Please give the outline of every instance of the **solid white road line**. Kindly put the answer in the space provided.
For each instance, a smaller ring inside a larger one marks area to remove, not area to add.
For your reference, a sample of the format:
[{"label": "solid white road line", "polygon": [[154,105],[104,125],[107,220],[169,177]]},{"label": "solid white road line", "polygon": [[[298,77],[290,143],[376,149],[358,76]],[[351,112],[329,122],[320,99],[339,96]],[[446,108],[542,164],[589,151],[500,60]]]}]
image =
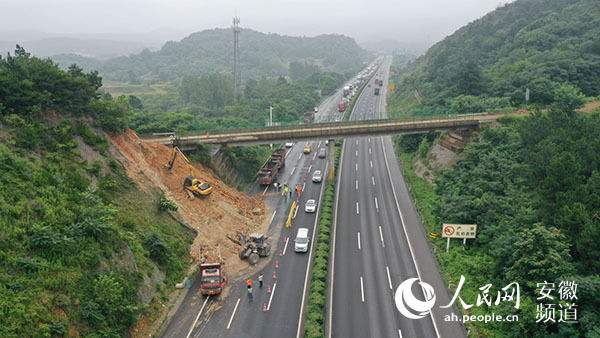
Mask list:
[{"label": "solid white road line", "polygon": [[264,190],[262,194],[264,195],[264,193],[265,195],[269,187],[269,185],[267,185]]},{"label": "solid white road line", "polygon": [[302,191],[304,191],[305,187],[305,181],[302,186],[301,192]]},{"label": "solid white road line", "polygon": [[210,295],[208,295],[205,300],[193,323],[186,337],[187,338],[189,338],[198,320],[206,305],[210,297]]},{"label": "solid white road line", "polygon": [[[399,205],[399,203],[395,189],[394,184],[391,177],[391,173],[389,168],[389,164],[386,153],[385,144],[382,137],[380,137],[384,158],[385,163],[392,191],[397,209],[400,216],[402,227],[406,237],[409,249],[413,263],[416,269],[419,281],[422,281],[419,267],[415,260],[415,256],[406,228],[406,226],[403,219],[403,215]],[[429,312],[436,334],[438,338],[440,337],[440,335],[436,322],[434,318],[433,313],[430,308]],[[422,285],[421,287],[424,294],[425,294]]]},{"label": "solid white road line", "polygon": [[373,168],[373,163],[371,159],[370,162],[370,167]]},{"label": "solid white road line", "polygon": [[398,328],[399,338],[403,338],[400,328],[399,330]]},{"label": "solid white road line", "polygon": [[[345,148],[346,143],[343,141],[341,153],[339,161],[339,173],[337,176],[336,186],[335,207],[335,213],[333,216],[332,229],[331,240],[332,238],[331,257],[330,263],[331,265],[331,277],[329,280],[329,303],[330,307],[328,313],[326,314],[328,323],[327,328],[328,326],[327,338],[332,338],[332,327],[333,301],[334,289],[333,289],[335,274],[335,264],[336,242],[337,225],[339,196],[340,190],[341,180],[343,168]],[[297,338],[300,338],[300,326],[299,324]]]},{"label": "solid white road line", "polygon": [[302,158],[302,154],[301,152],[298,159],[300,160]]},{"label": "solid white road line", "polygon": [[315,154],[313,156],[313,160],[315,160],[317,154],[315,151]]},{"label": "solid white road line", "polygon": [[294,215],[293,215],[292,219],[295,219],[298,211],[299,207],[297,206],[294,211]]},{"label": "solid white road line", "polygon": [[[300,338],[303,331],[301,331],[301,324],[303,319],[304,309],[305,300],[307,295],[307,290],[309,282],[309,271],[311,267],[310,263],[312,258],[313,252],[314,251],[310,250],[309,251],[308,263],[306,268],[305,277],[300,310],[297,328],[297,333],[296,338]],[[311,241],[314,243],[316,234],[316,227],[318,220],[319,222],[320,209],[317,208],[315,219],[313,226],[312,239]],[[322,202],[323,194],[326,184],[322,184],[319,196],[319,204]],[[328,168],[328,163],[326,163],[324,171],[327,172]]]},{"label": "solid white road line", "polygon": [[393,288],[390,275],[389,267],[387,265],[386,267],[387,275],[390,289],[393,291]]},{"label": "solid white road line", "polygon": [[358,156],[358,150],[355,151],[356,156]]},{"label": "solid white road line", "polygon": [[358,180],[356,180],[355,183],[355,189],[358,190]]},{"label": "solid white road line", "polygon": [[293,175],[296,169],[296,167],[294,167],[291,172],[290,175],[291,177]]},{"label": "solid white road line", "polygon": [[273,294],[274,295],[277,283],[276,281],[273,286],[273,287],[269,300],[267,307],[267,311],[269,311],[270,310],[270,306],[273,298]]},{"label": "solid white road line", "polygon": [[364,304],[365,299],[364,298],[364,291],[363,282],[363,278],[361,275],[360,279],[361,293],[361,299]]},{"label": "solid white road line", "polygon": [[271,218],[269,224],[272,223],[273,220],[277,211],[276,209],[273,213]]},{"label": "solid white road line", "polygon": [[323,141],[319,141],[318,146],[319,148],[320,146],[322,142]]},{"label": "solid white road line", "polygon": [[360,232],[357,232],[358,250],[359,249],[360,251],[361,247],[360,234]]},{"label": "solid white road line", "polygon": [[368,138],[368,143],[370,143],[371,139],[372,138]]},{"label": "solid white road line", "polygon": [[372,185],[375,186],[375,183],[373,175],[372,178]]},{"label": "solid white road line", "polygon": [[230,319],[229,323],[228,324],[227,329],[229,329],[235,314],[239,304],[240,300],[240,298],[238,298],[235,306],[231,316]]},{"label": "solid white road line", "polygon": [[378,201],[376,196],[374,199],[376,208],[378,212]]},{"label": "solid white road line", "polygon": [[356,145],[360,144],[359,143],[358,139],[357,141],[356,139]]},{"label": "solid white road line", "polygon": [[289,237],[286,237],[284,249],[282,253],[282,255],[285,255],[287,248],[288,243],[289,241]]},{"label": "solid white road line", "polygon": [[360,203],[356,202],[356,213],[359,214],[359,204]]},{"label": "solid white road line", "polygon": [[369,154],[373,153],[372,152],[371,148],[369,146]]},{"label": "solid white road line", "polygon": [[358,165],[356,162],[355,167],[355,171],[358,171]]},{"label": "solid white road line", "polygon": [[313,164],[309,165],[307,173],[309,173],[310,172],[312,168],[312,165]]},{"label": "solid white road line", "polygon": [[380,225],[379,228],[380,239],[382,243],[382,246],[385,247],[384,241],[382,233],[382,229]]}]

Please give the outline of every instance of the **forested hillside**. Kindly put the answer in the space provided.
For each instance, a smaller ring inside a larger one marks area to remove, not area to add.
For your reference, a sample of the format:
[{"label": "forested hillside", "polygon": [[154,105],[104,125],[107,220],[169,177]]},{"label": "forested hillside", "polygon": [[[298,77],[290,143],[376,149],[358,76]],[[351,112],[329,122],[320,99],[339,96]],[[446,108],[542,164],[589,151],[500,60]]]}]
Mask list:
[{"label": "forested hillside", "polygon": [[[404,69],[396,79],[398,89],[390,99],[395,109],[403,111],[426,108],[450,109],[459,112],[479,112],[498,108],[515,107],[525,104],[525,90],[530,89],[530,103],[539,106],[547,105],[552,102],[554,90],[567,81],[578,88],[587,96],[600,95],[600,2],[593,0],[520,0],[506,5],[460,29],[452,35],[432,47],[426,54]],[[421,95],[422,104],[415,97],[415,89]]]},{"label": "forested hillside", "polygon": [[[405,171],[426,227],[430,232],[440,232],[442,223],[459,224],[478,224],[477,238],[464,247],[453,241],[450,252],[438,255],[447,279],[455,285],[463,274],[467,278],[460,295],[470,304],[478,297],[478,288],[489,283],[496,289],[517,281],[521,287],[520,308],[479,306],[464,311],[470,314],[519,314],[519,323],[491,323],[473,322],[469,325],[476,334],[484,336],[516,336],[539,337],[554,334],[562,337],[575,336],[599,337],[600,313],[600,247],[598,243],[598,232],[600,228],[600,158],[597,153],[600,148],[600,111],[593,114],[573,111],[583,103],[583,96],[575,92],[572,87],[561,87],[554,93],[556,102],[549,112],[517,118],[503,118],[501,127],[483,130],[473,142],[467,145],[455,165],[436,174],[435,186],[431,186],[415,175],[412,169],[418,155],[414,146],[424,138],[420,136],[404,136],[398,140],[399,147],[409,155],[403,155]],[[557,293],[561,281],[574,281],[577,286],[576,299],[561,300],[556,293],[553,299],[538,299],[540,283],[554,283]],[[573,304],[575,319],[565,323],[565,310]],[[431,241],[441,253],[445,248],[445,239],[436,239]],[[544,308],[554,308],[556,312],[547,321]],[[432,155],[424,156],[425,164]]]},{"label": "forested hillside", "polygon": [[109,141],[100,128],[118,133],[124,129],[132,109],[126,99],[99,98],[97,90],[102,84],[97,72],[85,73],[74,65],[66,72],[61,70],[51,61],[32,57],[19,47],[13,56],[0,59],[0,337],[96,336],[109,337],[127,336],[130,328],[142,314],[153,312],[151,300],[165,296],[165,290],[181,280],[190,258],[188,248],[195,235],[172,219],[164,210],[165,203],[160,191],[148,187],[142,192],[111,154]]},{"label": "forested hillside", "polygon": [[[430,49],[427,54],[411,64],[396,63],[398,90],[390,97],[389,106],[392,111],[433,111],[457,113],[476,113],[495,110],[513,111],[517,106],[537,111],[528,116],[500,118],[499,125],[476,133],[471,141],[448,161],[449,168],[431,169],[436,157],[432,147],[440,134],[400,136],[395,140],[401,154],[405,175],[427,231],[441,233],[442,224],[477,224],[477,238],[462,246],[452,241],[449,253],[445,253],[446,240],[431,239],[449,285],[457,285],[461,275],[466,277],[460,295],[468,305],[479,301],[484,285],[492,284],[490,295],[511,282],[520,283],[520,308],[494,304],[459,308],[466,314],[518,314],[519,322],[468,322],[467,327],[475,336],[538,337],[599,337],[600,299],[600,247],[598,243],[600,224],[600,156],[600,109],[593,112],[577,111],[590,97],[600,95],[600,2],[588,0],[563,1],[519,0],[495,11],[461,29]],[[576,285],[576,298],[563,299],[557,293],[565,282]],[[552,283],[552,298],[540,298],[540,284]],[[434,177],[433,184],[421,177],[424,170]],[[524,102],[527,87],[530,91],[530,103]],[[415,89],[421,95],[422,104],[415,97]]]},{"label": "forested hillside", "polygon": [[[59,55],[52,58],[64,68],[75,62],[88,70],[98,70],[104,78],[120,82],[141,83],[167,82],[180,79],[186,75],[199,76],[205,74],[219,72],[231,73],[233,66],[233,34],[231,29],[213,29],[192,34],[179,42],[167,42],[160,51],[152,52],[146,50],[138,54],[102,61],[71,55]],[[358,46],[352,38],[339,35],[322,35],[314,37],[294,37],[275,34],[266,34],[248,29],[242,29],[240,36],[241,70],[243,79],[257,79],[263,76],[291,76],[289,64],[294,62],[309,66],[320,67],[326,71],[345,73],[360,69],[367,56],[366,52]]]}]

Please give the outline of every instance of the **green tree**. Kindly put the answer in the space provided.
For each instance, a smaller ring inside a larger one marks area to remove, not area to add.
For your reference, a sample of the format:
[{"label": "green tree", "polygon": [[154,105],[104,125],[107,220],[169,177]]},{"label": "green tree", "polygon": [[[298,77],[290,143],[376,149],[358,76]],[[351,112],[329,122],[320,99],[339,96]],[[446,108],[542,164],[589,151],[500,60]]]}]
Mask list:
[{"label": "green tree", "polygon": [[514,244],[514,264],[507,272],[507,278],[511,280],[522,280],[526,276],[525,284],[532,290],[536,288],[536,283],[545,280],[557,280],[564,276],[571,276],[574,272],[572,261],[565,235],[560,232],[556,227],[546,227],[539,224],[530,229],[524,230],[519,233],[519,239]]},{"label": "green tree", "polygon": [[553,106],[555,110],[566,112],[572,112],[576,109],[581,107],[585,102],[585,97],[578,88],[572,85],[567,83],[562,85],[554,91],[554,99]]}]

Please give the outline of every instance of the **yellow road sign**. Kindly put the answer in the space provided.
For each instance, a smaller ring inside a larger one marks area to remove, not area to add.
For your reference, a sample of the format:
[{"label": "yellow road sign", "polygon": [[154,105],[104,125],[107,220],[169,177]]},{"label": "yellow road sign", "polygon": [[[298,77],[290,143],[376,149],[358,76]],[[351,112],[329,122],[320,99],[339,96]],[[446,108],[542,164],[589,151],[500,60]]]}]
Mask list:
[{"label": "yellow road sign", "polygon": [[388,90],[394,90],[395,89],[395,85],[393,84],[389,84],[388,86]]}]

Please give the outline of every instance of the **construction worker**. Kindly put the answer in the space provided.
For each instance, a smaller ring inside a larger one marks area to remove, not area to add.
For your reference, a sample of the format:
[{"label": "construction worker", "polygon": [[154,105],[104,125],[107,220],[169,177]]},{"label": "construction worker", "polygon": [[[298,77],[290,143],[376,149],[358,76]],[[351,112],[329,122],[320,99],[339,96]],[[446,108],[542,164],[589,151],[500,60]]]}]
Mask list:
[{"label": "construction worker", "polygon": [[248,289],[248,294],[250,302],[251,301],[253,300],[253,290],[250,286]]},{"label": "construction worker", "polygon": [[251,289],[252,285],[252,280],[249,278],[247,281],[247,285],[248,289]]},{"label": "construction worker", "polygon": [[285,196],[287,201],[288,192],[288,188],[287,185],[284,189],[284,198]]},{"label": "construction worker", "polygon": [[278,184],[279,183],[275,182],[273,184],[275,191],[278,191]]},{"label": "construction worker", "polygon": [[260,288],[262,288],[263,284],[263,273],[261,272],[258,277],[259,285]]}]

